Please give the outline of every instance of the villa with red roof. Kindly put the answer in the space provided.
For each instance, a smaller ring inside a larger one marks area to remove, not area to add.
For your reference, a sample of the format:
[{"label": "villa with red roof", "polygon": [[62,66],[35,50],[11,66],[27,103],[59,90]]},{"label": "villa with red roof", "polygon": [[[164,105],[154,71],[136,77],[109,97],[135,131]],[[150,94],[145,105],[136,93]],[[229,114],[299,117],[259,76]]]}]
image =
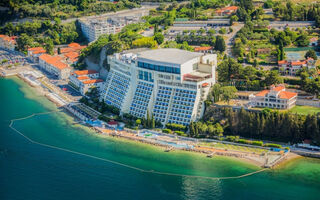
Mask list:
[{"label": "villa with red roof", "polygon": [[60,51],[61,56],[63,56],[68,64],[76,64],[78,60],[80,53],[81,50],[87,46],[81,46],[80,44],[76,43],[69,43],[67,47],[61,48]]},{"label": "villa with red roof", "polygon": [[15,50],[16,44],[16,40],[15,42],[16,36],[12,36],[12,37],[5,35],[0,35],[0,48],[3,48],[9,50],[13,50],[11,51]]},{"label": "villa with red roof", "polygon": [[272,85],[270,89],[271,90],[265,90],[261,91],[258,93],[249,97],[250,104],[255,107],[265,107],[277,109],[289,109],[295,106],[296,104],[297,97],[298,93],[286,91],[285,87],[281,85],[277,86]]},{"label": "villa with red roof", "polygon": [[59,79],[68,79],[71,71],[71,69],[68,64],[64,63],[62,58],[59,56],[52,56],[48,54],[41,54],[43,55],[39,56],[39,66],[43,69],[52,74],[58,76]]},{"label": "villa with red roof", "polygon": [[101,79],[97,79],[99,78],[99,74],[97,71],[93,70],[79,70],[72,73],[71,74],[69,80],[70,80],[69,84],[74,88],[80,91],[80,92],[83,96],[90,88],[94,87],[98,87],[99,90],[102,89],[103,84],[103,80]]},{"label": "villa with red roof", "polygon": [[305,67],[309,69],[314,69],[315,67],[315,60],[312,58],[308,58],[307,60],[299,61],[290,61],[284,60],[278,61],[279,72],[283,75],[286,75],[295,76],[298,71]]},{"label": "villa with red roof", "polygon": [[231,6],[223,8],[222,8],[215,11],[216,15],[219,16],[228,16],[234,13],[238,10],[238,7],[236,6]]}]

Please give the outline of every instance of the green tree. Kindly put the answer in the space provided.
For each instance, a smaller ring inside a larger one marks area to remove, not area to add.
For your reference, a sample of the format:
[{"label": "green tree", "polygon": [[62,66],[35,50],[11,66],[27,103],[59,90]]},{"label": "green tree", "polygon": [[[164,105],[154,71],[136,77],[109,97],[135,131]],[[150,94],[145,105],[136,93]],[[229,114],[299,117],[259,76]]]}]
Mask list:
[{"label": "green tree", "polygon": [[312,49],[310,50],[308,50],[305,55],[306,60],[308,58],[314,58],[312,59],[317,60],[317,56],[315,51]]},{"label": "green tree", "polygon": [[141,119],[137,119],[135,122],[137,126],[140,126],[141,124]]},{"label": "green tree", "polygon": [[216,39],[215,45],[215,49],[221,52],[224,52],[226,49],[226,45],[224,40],[222,36],[217,36]]},{"label": "green tree", "polygon": [[214,84],[211,90],[212,96],[213,96],[214,102],[218,102],[220,100],[221,90],[221,85],[217,83],[215,84]]},{"label": "green tree", "polygon": [[305,47],[309,45],[309,41],[306,35],[304,34],[303,34],[297,38],[296,42],[297,46],[301,47]]},{"label": "green tree", "polygon": [[45,46],[45,48],[48,54],[49,54],[53,55],[53,51],[54,47],[53,41],[51,39],[47,38]]},{"label": "green tree", "polygon": [[237,91],[237,89],[233,86],[223,86],[225,87],[221,87],[221,99],[229,104],[230,100],[237,97],[236,93]]},{"label": "green tree", "polygon": [[162,33],[159,32],[154,35],[154,39],[159,45],[163,43],[164,41],[164,37]]},{"label": "green tree", "polygon": [[265,84],[268,86],[274,84],[278,84],[283,83],[283,78],[280,76],[278,71],[277,70],[273,70],[271,71],[267,74],[267,75],[265,79]]}]

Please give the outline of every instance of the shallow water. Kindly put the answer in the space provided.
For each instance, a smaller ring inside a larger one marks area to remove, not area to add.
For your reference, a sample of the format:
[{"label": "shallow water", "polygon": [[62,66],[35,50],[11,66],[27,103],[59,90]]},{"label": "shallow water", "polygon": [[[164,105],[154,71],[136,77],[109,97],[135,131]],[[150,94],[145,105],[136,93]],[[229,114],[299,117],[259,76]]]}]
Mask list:
[{"label": "shallow water", "polygon": [[121,139],[103,138],[84,127],[72,124],[72,118],[63,113],[56,113],[34,117],[20,121],[16,121],[12,126],[33,140],[42,143],[106,159],[100,160],[35,144],[29,141],[8,127],[11,119],[28,116],[33,113],[46,112],[50,110],[56,110],[55,106],[45,98],[38,95],[21,81],[16,78],[0,79],[1,96],[0,103],[0,199],[158,199],[314,199],[319,199],[320,189],[320,160],[304,158],[288,163],[280,169],[267,171],[240,179],[224,180],[211,180],[199,178],[163,175],[144,172],[106,161],[109,160],[141,169],[185,175],[216,177],[235,176],[259,170],[254,166],[231,158],[221,157],[207,158],[203,155],[189,152],[177,151],[166,153],[160,148]]}]

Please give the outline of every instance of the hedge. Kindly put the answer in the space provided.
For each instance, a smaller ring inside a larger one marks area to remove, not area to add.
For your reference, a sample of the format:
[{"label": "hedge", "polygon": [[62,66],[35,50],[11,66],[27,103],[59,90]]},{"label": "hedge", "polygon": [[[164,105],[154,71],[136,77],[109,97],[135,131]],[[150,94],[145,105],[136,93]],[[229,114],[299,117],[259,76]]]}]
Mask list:
[{"label": "hedge", "polygon": [[180,136],[187,136],[187,134],[186,134],[182,131],[176,131],[174,132]]},{"label": "hedge", "polygon": [[253,140],[252,145],[259,146],[263,146],[263,142],[261,141],[254,141]]},{"label": "hedge", "polygon": [[292,85],[300,85],[301,84],[301,80],[300,79],[296,79],[284,78],[284,83],[286,83]]},{"label": "hedge", "polygon": [[167,123],[166,126],[166,128],[173,130],[181,131],[186,130],[187,127],[183,125],[179,124],[171,123]]},{"label": "hedge", "polygon": [[268,147],[281,148],[282,148],[282,146],[278,144],[271,143],[267,143],[263,146]]},{"label": "hedge", "polygon": [[169,129],[163,129],[162,131],[163,133],[167,133],[171,134],[173,132]]}]

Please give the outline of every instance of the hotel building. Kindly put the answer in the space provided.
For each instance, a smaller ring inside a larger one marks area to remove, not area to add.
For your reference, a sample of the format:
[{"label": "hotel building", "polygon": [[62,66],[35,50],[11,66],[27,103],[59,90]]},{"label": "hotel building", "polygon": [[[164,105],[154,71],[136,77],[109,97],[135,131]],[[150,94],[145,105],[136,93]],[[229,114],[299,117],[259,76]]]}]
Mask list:
[{"label": "hotel building", "polygon": [[140,118],[146,118],[147,112],[163,124],[172,123],[187,125],[192,121],[200,119],[204,111],[204,101],[207,97],[211,86],[215,83],[215,71],[217,64],[217,56],[214,54],[207,54],[191,52],[177,49],[158,49],[156,50],[150,50],[134,53],[124,52],[108,56],[108,62],[110,65],[110,70],[106,82],[103,98],[106,103],[114,106],[120,109],[122,113],[129,113]]},{"label": "hotel building", "polygon": [[251,105],[255,106],[256,107],[266,107],[278,109],[289,109],[295,106],[296,104],[297,97],[297,93],[293,92],[286,91],[285,87],[284,86],[280,86],[274,87],[276,86],[271,86],[270,90],[264,90],[254,95],[250,95],[249,100]]},{"label": "hotel building", "polygon": [[52,56],[48,54],[41,54],[43,55],[39,56],[39,67],[50,73],[57,76],[60,79],[66,79],[69,77],[71,70],[71,69],[66,63],[62,62],[63,58],[59,56]]}]

